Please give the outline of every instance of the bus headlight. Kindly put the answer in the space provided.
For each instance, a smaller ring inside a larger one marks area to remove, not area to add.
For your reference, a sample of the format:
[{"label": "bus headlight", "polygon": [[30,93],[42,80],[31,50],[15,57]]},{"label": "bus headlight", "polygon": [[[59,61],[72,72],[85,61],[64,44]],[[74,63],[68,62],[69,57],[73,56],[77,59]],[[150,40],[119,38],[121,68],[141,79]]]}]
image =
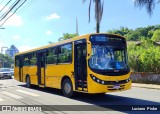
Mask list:
[{"label": "bus headlight", "polygon": [[125,81],[128,82],[131,80],[131,77],[130,77]]}]

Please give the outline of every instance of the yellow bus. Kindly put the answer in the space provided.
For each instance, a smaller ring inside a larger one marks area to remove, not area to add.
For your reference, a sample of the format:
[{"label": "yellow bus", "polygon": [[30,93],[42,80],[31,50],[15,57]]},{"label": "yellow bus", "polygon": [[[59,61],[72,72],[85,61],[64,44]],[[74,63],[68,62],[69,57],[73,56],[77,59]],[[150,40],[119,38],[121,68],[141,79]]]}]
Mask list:
[{"label": "yellow bus", "polygon": [[74,92],[83,92],[93,94],[104,94],[107,92],[111,92],[127,90],[131,88],[130,70],[128,66],[127,53],[127,47],[125,38],[121,36],[112,34],[100,33],[95,34],[88,34],[69,39],[45,46],[31,50],[16,54],[15,57],[14,78],[21,82],[25,82],[27,87],[31,87],[33,85],[37,85],[41,87],[49,87],[54,88],[61,89],[65,97],[72,97]]}]

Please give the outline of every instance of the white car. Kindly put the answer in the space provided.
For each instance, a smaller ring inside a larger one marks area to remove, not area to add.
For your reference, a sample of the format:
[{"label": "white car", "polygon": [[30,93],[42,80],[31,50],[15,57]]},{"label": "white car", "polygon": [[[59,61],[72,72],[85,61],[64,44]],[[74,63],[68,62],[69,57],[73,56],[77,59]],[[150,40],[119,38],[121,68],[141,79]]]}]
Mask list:
[{"label": "white car", "polygon": [[0,68],[0,79],[3,78],[10,78],[11,79],[12,78],[10,69],[8,68]]},{"label": "white car", "polygon": [[11,76],[14,76],[14,69],[10,69]]}]

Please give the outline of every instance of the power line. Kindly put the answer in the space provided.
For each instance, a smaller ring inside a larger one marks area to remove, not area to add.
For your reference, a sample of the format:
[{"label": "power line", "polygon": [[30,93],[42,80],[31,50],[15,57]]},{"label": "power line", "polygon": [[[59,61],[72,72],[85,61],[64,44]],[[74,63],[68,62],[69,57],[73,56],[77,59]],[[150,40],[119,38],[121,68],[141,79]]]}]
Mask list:
[{"label": "power line", "polygon": [[[17,0],[17,1],[12,4],[12,5],[6,13],[7,14],[4,13],[0,18],[1,18],[0,21],[2,21],[13,9],[13,8],[17,6],[17,5],[20,1],[21,0]],[[4,15],[4,16],[3,17],[3,15]]]},{"label": "power line", "polygon": [[[8,2],[7,3],[0,11],[0,12],[4,10],[2,9],[6,9],[5,8],[11,1],[12,0],[8,0],[10,1]],[[2,0],[2,2],[3,2],[3,1]]]},{"label": "power line", "polygon": [[[5,22],[10,18],[18,11],[18,13],[20,13],[24,11],[24,9],[29,7],[29,5],[30,7],[33,2],[32,0],[29,1],[28,4],[23,7],[22,8],[23,5],[27,0],[22,1],[24,0],[15,0],[10,6],[10,7],[6,9],[8,10],[4,12],[0,17],[0,24],[1,22],[0,27],[3,25],[4,25]],[[0,10],[0,12],[4,10],[8,5],[9,3],[13,1],[14,0],[10,0],[4,5],[6,6],[2,6],[4,7]],[[20,11],[18,10],[21,6],[22,7]],[[4,1],[5,0],[2,0],[1,3]]]},{"label": "power line", "polygon": [[8,18],[4,20],[2,24],[1,23],[0,28],[10,17],[14,15],[17,11],[27,0],[24,0],[21,5],[19,5],[16,9]]},{"label": "power line", "polygon": [[26,5],[23,5],[25,6],[21,8],[17,13],[18,14],[22,13],[22,12],[33,4],[34,3],[32,2],[36,0],[30,0]]},{"label": "power line", "polygon": [[21,0],[16,0],[8,9],[4,14],[2,14],[0,18],[1,18],[0,21],[1,21],[12,11],[15,6],[16,8],[16,6],[20,1]]}]

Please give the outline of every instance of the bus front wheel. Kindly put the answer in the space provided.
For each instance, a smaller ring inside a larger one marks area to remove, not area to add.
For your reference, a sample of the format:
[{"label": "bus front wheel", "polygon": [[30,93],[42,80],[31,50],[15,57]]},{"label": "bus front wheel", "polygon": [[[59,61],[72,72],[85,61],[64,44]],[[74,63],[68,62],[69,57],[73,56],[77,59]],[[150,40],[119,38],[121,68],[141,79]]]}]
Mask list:
[{"label": "bus front wheel", "polygon": [[28,75],[26,79],[26,84],[27,88],[30,88],[31,86],[30,77]]},{"label": "bus front wheel", "polygon": [[70,79],[66,78],[62,83],[62,91],[64,95],[64,96],[69,98],[73,96],[73,88],[72,83]]}]

